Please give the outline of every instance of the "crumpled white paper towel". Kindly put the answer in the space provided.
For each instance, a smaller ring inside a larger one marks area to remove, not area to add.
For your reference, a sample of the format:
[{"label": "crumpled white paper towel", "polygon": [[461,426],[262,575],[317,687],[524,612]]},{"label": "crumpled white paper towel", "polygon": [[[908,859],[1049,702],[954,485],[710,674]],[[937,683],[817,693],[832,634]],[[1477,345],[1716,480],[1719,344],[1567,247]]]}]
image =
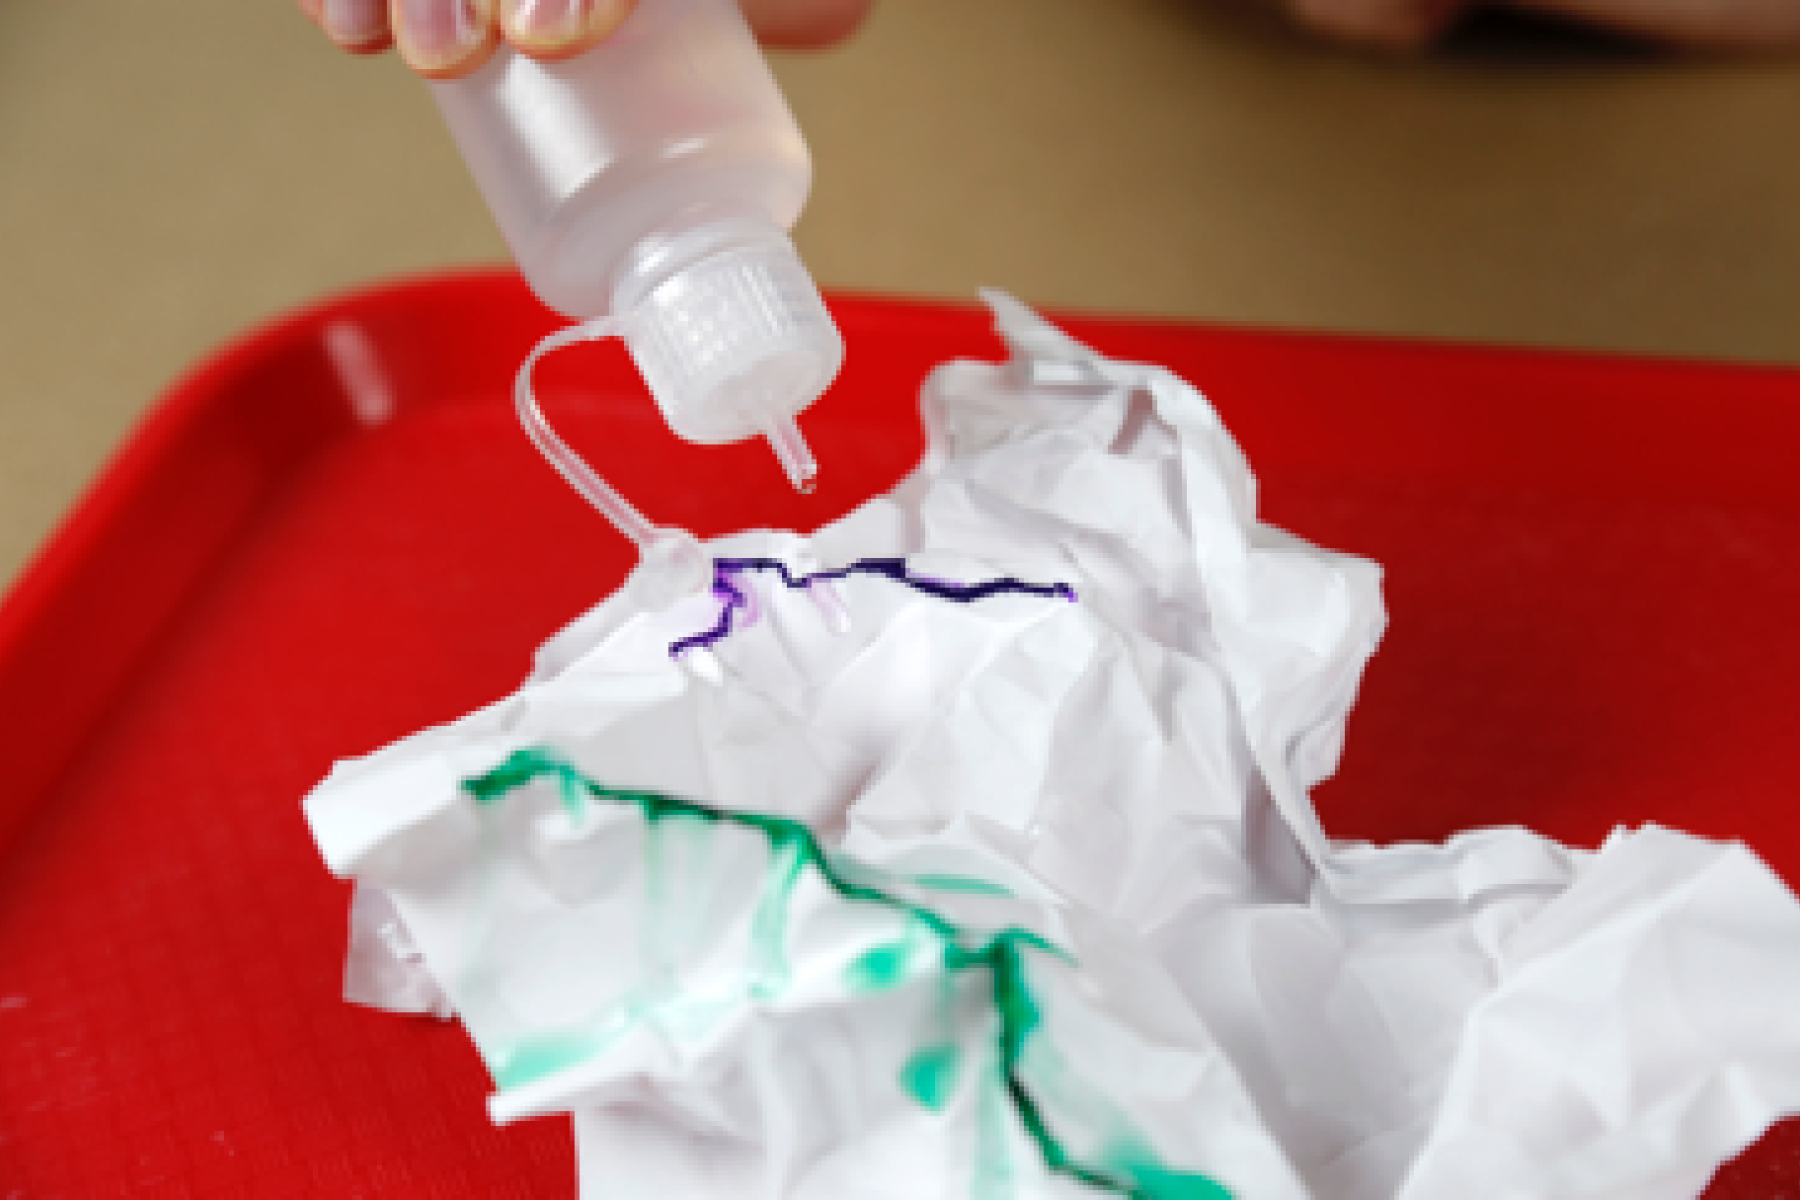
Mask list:
[{"label": "crumpled white paper towel", "polygon": [[[709,544],[721,567],[717,592],[646,612],[628,585],[546,644],[526,685],[492,707],[337,768],[305,804],[330,869],[361,880],[348,977],[351,998],[413,1012],[455,1010],[495,1074],[494,1119],[573,1112],[584,1197],[680,1200],[1002,1197],[1657,1197],[1694,1196],[1719,1164],[1800,1101],[1800,906],[1752,852],[1653,827],[1618,831],[1595,852],[1566,848],[1519,828],[1473,830],[1439,846],[1335,844],[1318,824],[1307,789],[1333,771],[1360,673],[1383,628],[1378,568],[1257,523],[1249,469],[1203,397],[1163,369],[1107,361],[1002,296],[990,296],[1013,360],[940,367],[923,393],[930,450],[909,481],[813,536],[747,531]],[[872,559],[905,559],[797,587],[807,575]]]}]

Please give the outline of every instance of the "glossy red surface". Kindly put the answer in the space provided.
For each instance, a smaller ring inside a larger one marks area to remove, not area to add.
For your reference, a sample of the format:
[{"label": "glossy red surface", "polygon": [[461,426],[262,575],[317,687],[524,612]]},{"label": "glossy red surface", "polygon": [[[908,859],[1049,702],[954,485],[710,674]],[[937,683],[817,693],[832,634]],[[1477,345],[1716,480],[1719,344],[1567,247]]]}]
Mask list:
[{"label": "glossy red surface", "polygon": [[[482,1068],[458,1028],[359,1010],[338,999],[348,891],[319,864],[297,802],[332,763],[498,697],[520,681],[535,644],[617,584],[631,551],[541,464],[512,423],[509,376],[532,342],[556,323],[510,274],[472,274],[401,283],[326,302],[232,344],[171,389],[0,608],[0,717],[7,781],[0,816],[0,1195],[537,1197],[573,1194],[571,1139],[561,1118],[492,1129]],[[1329,829],[1346,838],[1438,838],[1470,825],[1519,822],[1589,845],[1615,824],[1652,821],[1751,843],[1791,882],[1800,879],[1792,732],[1800,722],[1800,471],[1800,374],[1785,371],[1074,318],[1070,330],[1116,357],[1164,362],[1208,390],[1259,471],[1266,516],[1319,542],[1383,561],[1393,624],[1353,721],[1343,771],[1317,797]],[[812,527],[895,482],[918,454],[915,391],[931,364],[1001,352],[976,309],[838,296],[850,357],[842,382],[803,422],[825,468],[816,494],[793,495],[764,447],[687,448],[665,430],[616,349],[564,351],[541,372],[546,407],[582,450],[654,519],[711,533],[747,524]],[[1762,1198],[1800,1187],[1800,1131],[1783,1125],[1715,1180],[1712,1197]],[[354,403],[326,347],[362,342],[375,369]]]}]

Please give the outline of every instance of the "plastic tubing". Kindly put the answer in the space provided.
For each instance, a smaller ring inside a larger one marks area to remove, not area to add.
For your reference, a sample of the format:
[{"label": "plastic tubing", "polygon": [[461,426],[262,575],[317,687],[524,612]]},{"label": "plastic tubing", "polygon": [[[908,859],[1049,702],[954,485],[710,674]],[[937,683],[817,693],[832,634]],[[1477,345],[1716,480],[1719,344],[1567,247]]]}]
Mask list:
[{"label": "plastic tubing", "polygon": [[566,328],[541,339],[523,362],[515,378],[514,396],[518,417],[527,435],[553,468],[646,556],[663,533],[606,481],[553,430],[543,416],[530,380],[536,364],[547,353],[580,342],[623,336],[623,321],[610,315]]}]

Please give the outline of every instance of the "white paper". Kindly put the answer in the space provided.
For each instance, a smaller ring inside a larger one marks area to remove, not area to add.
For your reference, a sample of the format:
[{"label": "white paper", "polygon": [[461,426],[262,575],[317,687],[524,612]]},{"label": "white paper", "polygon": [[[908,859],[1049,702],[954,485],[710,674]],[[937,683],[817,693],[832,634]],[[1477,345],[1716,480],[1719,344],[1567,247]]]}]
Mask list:
[{"label": "white paper", "polygon": [[[717,644],[675,660],[670,647],[716,626],[723,601],[703,594],[648,612],[624,588],[549,642],[524,687],[489,708],[336,769],[306,803],[326,863],[381,894],[502,1085],[490,1101],[495,1119],[573,1112],[584,1196],[692,1200],[1137,1195],[1155,1200],[1240,1197],[1673,1197],[1695,1195],[1717,1166],[1800,1100],[1800,905],[1750,851],[1652,827],[1618,831],[1597,851],[1565,848],[1520,828],[1473,830],[1440,845],[1337,845],[1320,826],[1307,790],[1334,770],[1360,673],[1383,630],[1378,567],[1257,523],[1249,469],[1203,397],[1163,369],[1106,361],[996,295],[1009,364],[946,364],[925,385],[926,459],[901,487],[811,537],[753,530],[708,544],[716,558],[778,560],[792,576],[898,557],[915,580],[1070,585],[1076,600],[1012,592],[960,603],[871,571],[799,590],[764,568],[728,576],[747,601]],[[881,898],[851,897],[750,817],[798,820],[840,876]],[[560,766],[500,795],[465,788],[523,751]],[[413,973],[354,997],[414,1011],[440,1004]],[[579,789],[574,775],[704,805],[667,811]],[[1010,937],[1017,969],[949,964],[944,945],[991,946]],[[1006,980],[1026,989],[1030,1022],[1001,1003]],[[356,956],[405,942],[361,938]],[[1009,1069],[1006,1032],[1027,1027]]]}]

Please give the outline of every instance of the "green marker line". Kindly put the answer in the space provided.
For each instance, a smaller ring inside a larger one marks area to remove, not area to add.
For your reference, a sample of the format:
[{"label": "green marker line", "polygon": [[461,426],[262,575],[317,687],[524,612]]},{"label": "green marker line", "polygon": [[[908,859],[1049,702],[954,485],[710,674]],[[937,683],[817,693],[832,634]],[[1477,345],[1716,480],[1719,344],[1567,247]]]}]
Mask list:
[{"label": "green marker line", "polygon": [[1005,887],[991,881],[958,875],[938,874],[920,874],[910,876],[910,881],[920,886],[936,891],[1007,898],[1013,898],[1012,892]]},{"label": "green marker line", "polygon": [[[1018,1071],[1028,1041],[1042,1023],[1042,1013],[1030,993],[1023,956],[1027,949],[1069,960],[1063,951],[1032,932],[1012,926],[970,945],[956,924],[935,911],[893,895],[866,881],[876,874],[831,856],[804,823],[778,816],[730,811],[656,792],[606,787],[544,749],[523,749],[490,772],[463,782],[464,789],[482,806],[493,806],[512,792],[541,779],[555,782],[561,802],[572,810],[579,796],[635,806],[652,827],[676,818],[735,825],[760,832],[767,839],[776,874],[775,886],[762,899],[752,927],[758,956],[776,981],[785,980],[786,911],[801,873],[809,867],[845,900],[879,905],[902,913],[939,942],[942,968],[950,974],[979,969],[988,973],[990,1001],[998,1019],[997,1047],[1001,1081],[1015,1114],[1049,1170],[1130,1200],[1230,1200],[1230,1193],[1210,1177],[1164,1168],[1138,1139],[1127,1139],[1103,1166],[1077,1160],[1060,1144]],[[902,1071],[901,1085],[920,1103],[935,1108],[946,1102],[955,1077],[954,1047],[939,1042],[914,1054]],[[872,949],[850,965],[850,980],[878,988],[898,979],[911,950],[903,945]],[[765,989],[753,987],[752,994],[766,997]]]}]

